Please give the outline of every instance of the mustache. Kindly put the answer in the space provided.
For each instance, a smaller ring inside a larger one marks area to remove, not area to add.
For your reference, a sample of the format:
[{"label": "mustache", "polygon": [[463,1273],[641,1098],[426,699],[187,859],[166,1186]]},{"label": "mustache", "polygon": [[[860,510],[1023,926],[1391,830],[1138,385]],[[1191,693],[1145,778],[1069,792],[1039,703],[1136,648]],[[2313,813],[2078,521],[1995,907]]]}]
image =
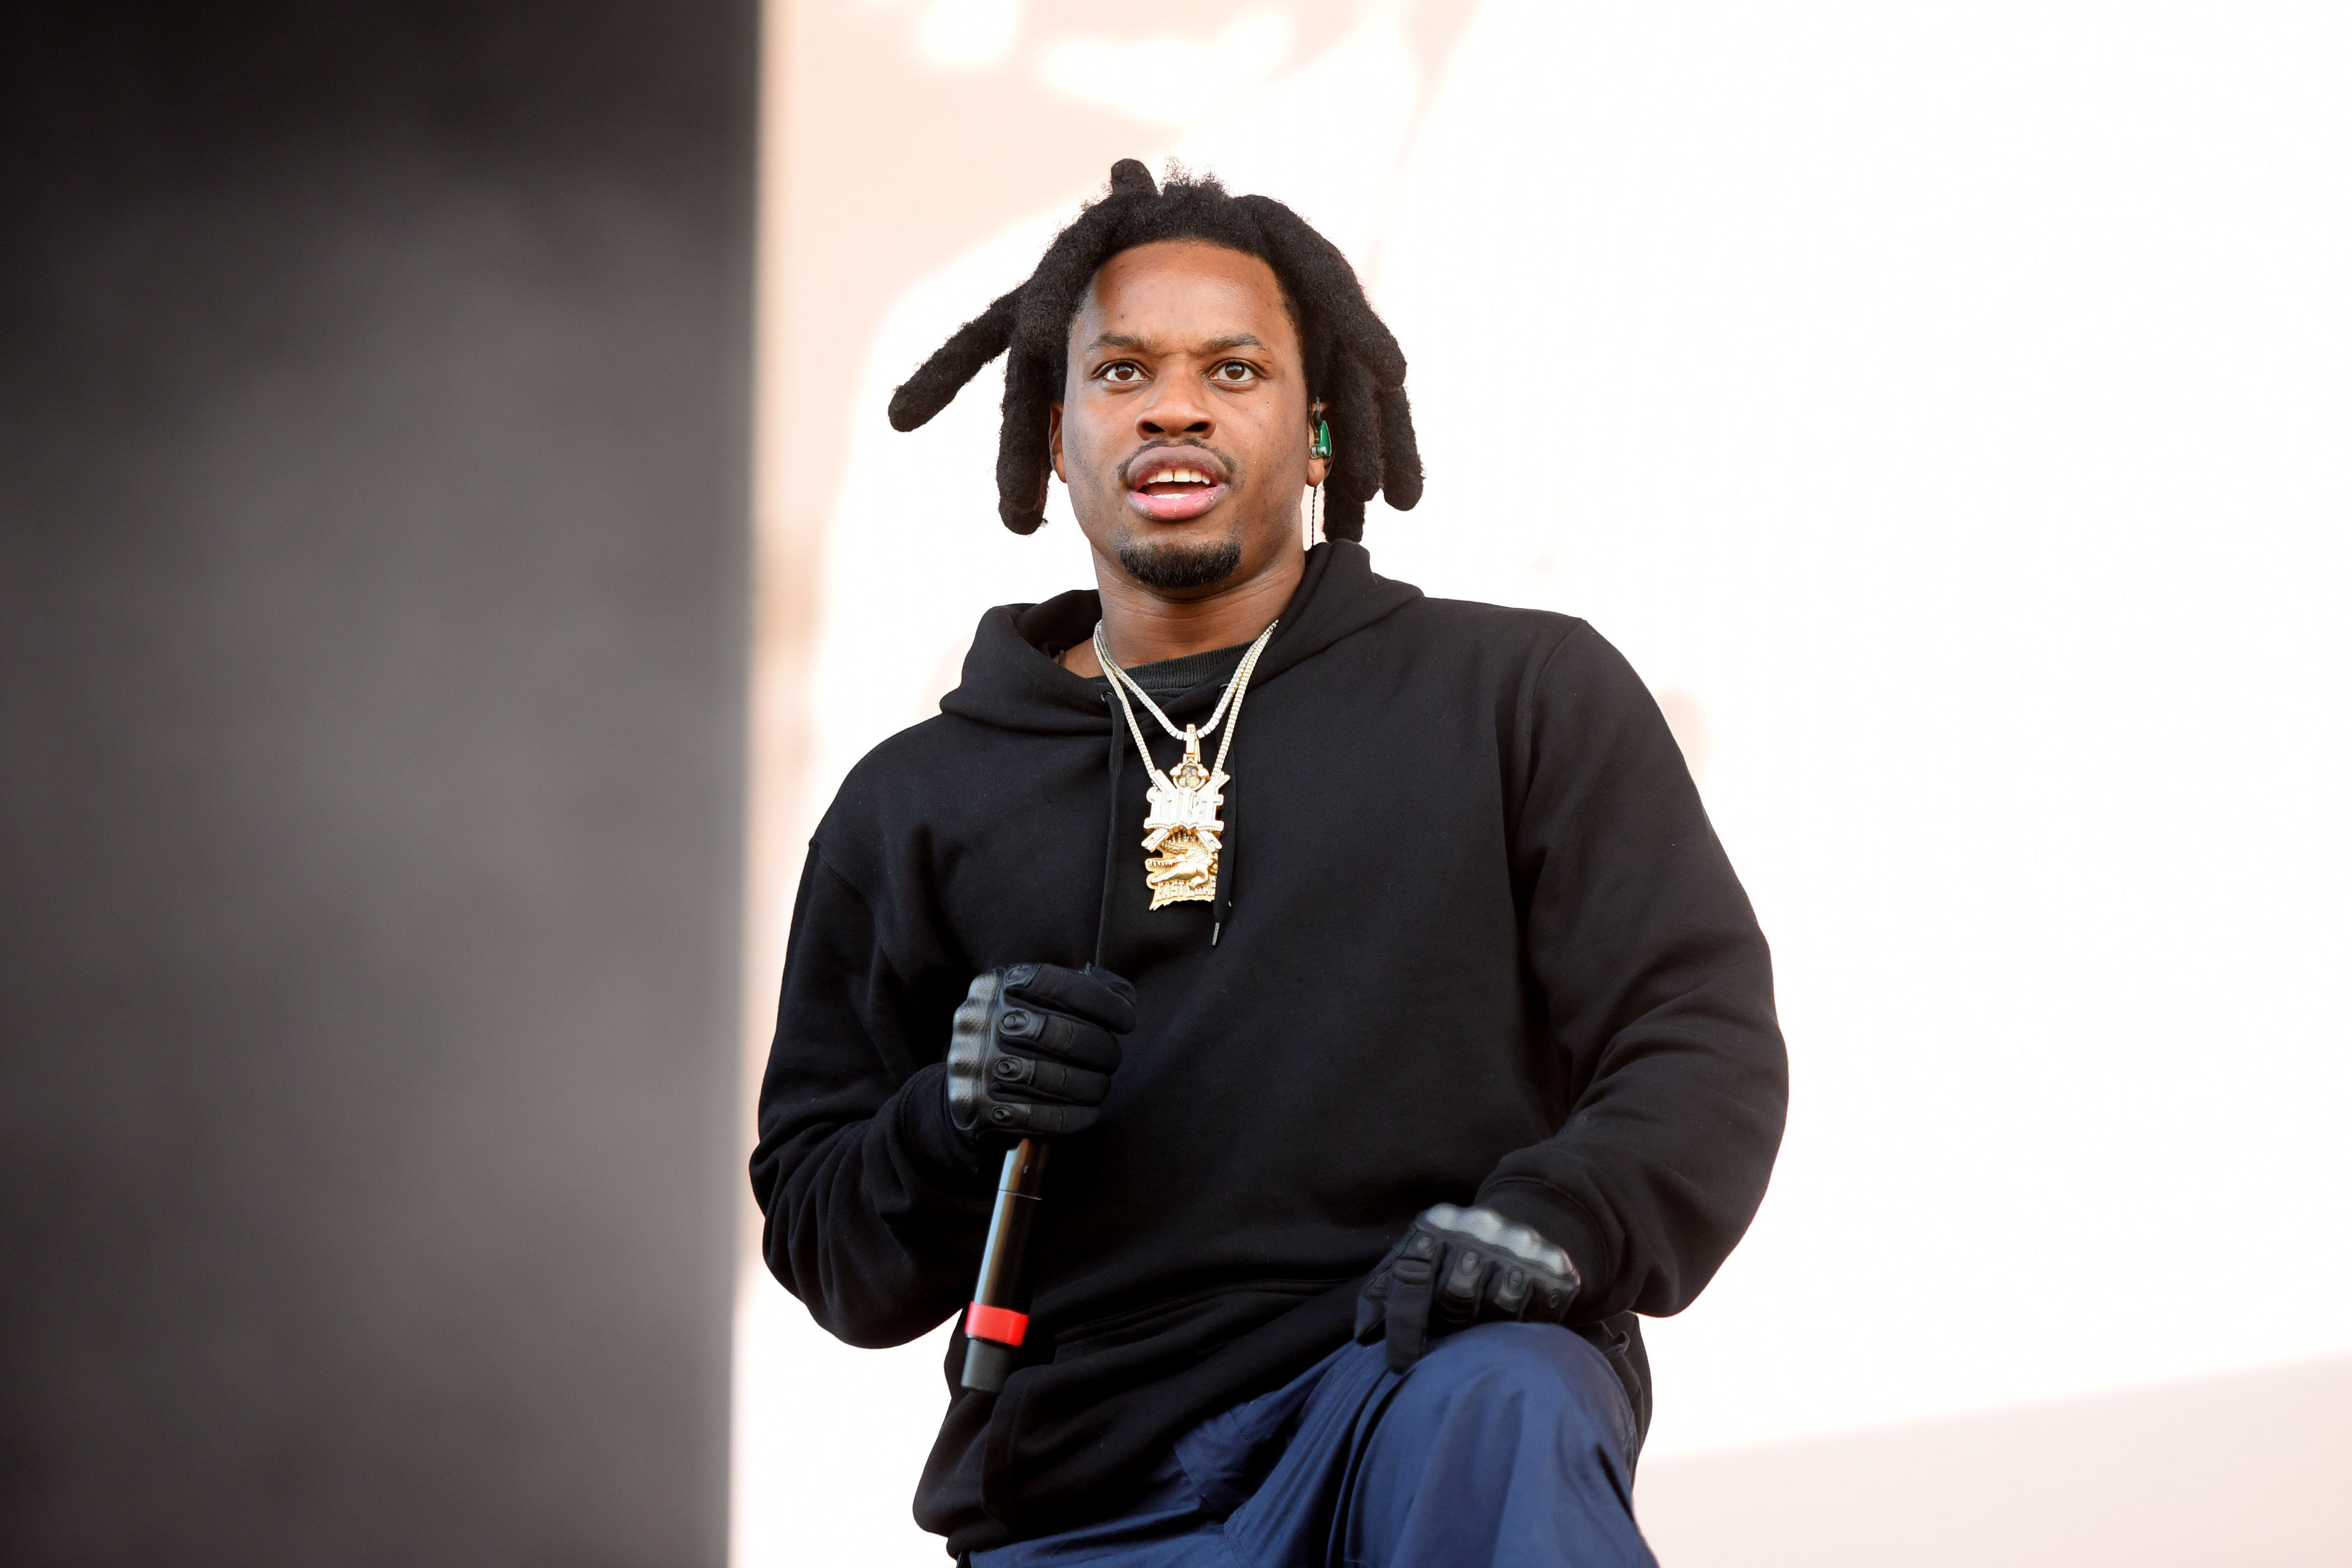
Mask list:
[{"label": "mustache", "polygon": [[1176,452],[1195,452],[1206,455],[1223,480],[1229,483],[1240,473],[1239,465],[1229,456],[1203,440],[1197,438],[1156,440],[1139,449],[1118,466],[1115,471],[1121,485],[1130,488],[1138,472],[1149,462],[1162,460]]}]

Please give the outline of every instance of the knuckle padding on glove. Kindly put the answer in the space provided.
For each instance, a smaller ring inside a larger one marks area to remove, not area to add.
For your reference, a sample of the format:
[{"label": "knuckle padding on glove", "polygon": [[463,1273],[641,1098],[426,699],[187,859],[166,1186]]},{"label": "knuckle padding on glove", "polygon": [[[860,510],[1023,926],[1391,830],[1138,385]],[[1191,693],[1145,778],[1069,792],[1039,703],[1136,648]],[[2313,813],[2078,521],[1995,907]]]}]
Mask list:
[{"label": "knuckle padding on glove", "polygon": [[989,1125],[998,1130],[1044,1133],[1050,1135],[1078,1131],[1092,1124],[1098,1113],[1093,1109],[1055,1103],[1001,1101],[991,1107],[986,1117]]},{"label": "knuckle padding on glove", "polygon": [[1031,1050],[1102,1072],[1115,1071],[1122,1054],[1115,1037],[1098,1026],[1059,1014],[1041,1011],[1029,1016],[1034,1021],[1013,1038]]},{"label": "knuckle padding on glove", "polygon": [[1517,1316],[1528,1300],[1528,1276],[1523,1268],[1512,1268],[1503,1271],[1502,1279],[1495,1292],[1496,1302],[1507,1315]]},{"label": "knuckle padding on glove", "polygon": [[1024,1001],[1063,1011],[1112,1033],[1127,1033],[1136,1026],[1133,989],[1122,979],[1101,971],[1081,973],[1052,964],[1019,965],[1005,973],[1006,992]]},{"label": "knuckle padding on glove", "polygon": [[1489,1210],[1439,1205],[1422,1215],[1372,1275],[1359,1300],[1356,1338],[1363,1344],[1385,1337],[1389,1366],[1401,1373],[1419,1359],[1432,1338],[1485,1321],[1528,1321],[1564,1324],[1582,1284],[1568,1254],[1536,1232]]},{"label": "knuckle padding on glove", "polygon": [[[1017,965],[976,976],[955,1016],[949,1055],[948,1102],[954,1124],[969,1131],[1055,1135],[1083,1131],[1097,1121],[1121,1054],[1111,1026],[1132,1026],[1132,993],[1124,981],[1105,972],[1084,973],[1046,965]],[[1111,1017],[1108,1026],[1057,1010],[1074,1005]]]},{"label": "knuckle padding on glove", "polygon": [[1083,1108],[1098,1107],[1108,1092],[1110,1081],[1108,1076],[1050,1062],[1006,1056],[998,1058],[992,1084],[998,1099],[1019,1102],[1067,1104]]}]

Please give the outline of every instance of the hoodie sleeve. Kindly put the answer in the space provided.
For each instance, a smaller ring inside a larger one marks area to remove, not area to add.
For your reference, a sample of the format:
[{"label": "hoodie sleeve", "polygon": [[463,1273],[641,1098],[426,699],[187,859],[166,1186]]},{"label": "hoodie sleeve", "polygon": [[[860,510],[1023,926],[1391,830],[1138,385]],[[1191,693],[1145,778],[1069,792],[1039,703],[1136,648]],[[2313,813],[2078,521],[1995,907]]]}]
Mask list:
[{"label": "hoodie sleeve", "polygon": [[992,1174],[982,1154],[947,1119],[943,1058],[954,998],[921,997],[893,964],[869,902],[813,847],[801,882],[787,950],[777,1030],[761,1090],[751,1181],[763,1220],[763,1251],[770,1268],[826,1330],[852,1344],[873,1347],[904,1343],[938,1325],[961,1307],[972,1286],[992,1194]]},{"label": "hoodie sleeve", "polygon": [[1688,1305],[1730,1253],[1760,1204],[1785,1122],[1786,1057],[1773,1006],[1769,952],[1748,900],[1709,825],[1676,742],[1646,689],[1616,649],[1579,622],[1534,680],[1523,722],[1528,786],[1515,836],[1513,865],[1526,900],[1528,960],[1546,1000],[1551,1039],[1565,1059],[1570,1113],[1556,1135],[1506,1157],[1482,1187],[1478,1200],[1565,1247],[1587,1282],[1580,1315],[1670,1314]]}]

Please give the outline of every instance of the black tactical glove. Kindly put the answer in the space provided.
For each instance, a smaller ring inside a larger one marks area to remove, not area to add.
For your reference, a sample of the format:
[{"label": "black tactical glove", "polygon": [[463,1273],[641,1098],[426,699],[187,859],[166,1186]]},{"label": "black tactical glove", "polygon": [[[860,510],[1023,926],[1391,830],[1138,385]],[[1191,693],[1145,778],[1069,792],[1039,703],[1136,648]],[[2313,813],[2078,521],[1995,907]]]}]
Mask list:
[{"label": "black tactical glove", "polygon": [[1048,964],[1019,964],[979,974],[953,1018],[946,1090],[950,1118],[957,1129],[974,1136],[1050,1137],[1082,1131],[1095,1121],[1121,1055],[1118,1037],[1135,1028],[1134,989],[1121,977],[1101,969],[1072,970]]},{"label": "black tactical glove", "polygon": [[1517,1321],[1565,1324],[1581,1286],[1580,1275],[1563,1249],[1490,1209],[1440,1204],[1424,1212],[1382,1261],[1360,1294],[1357,1313],[1356,1340],[1367,1346],[1385,1337],[1388,1364],[1401,1373],[1419,1360],[1430,1339],[1483,1321]]}]

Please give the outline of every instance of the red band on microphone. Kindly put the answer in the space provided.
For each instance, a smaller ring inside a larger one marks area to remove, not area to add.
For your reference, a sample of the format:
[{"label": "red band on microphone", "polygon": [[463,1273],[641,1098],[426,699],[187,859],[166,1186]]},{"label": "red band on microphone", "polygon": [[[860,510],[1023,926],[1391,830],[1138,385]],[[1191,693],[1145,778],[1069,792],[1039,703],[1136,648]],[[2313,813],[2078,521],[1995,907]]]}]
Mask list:
[{"label": "red band on microphone", "polygon": [[1029,1320],[1027,1314],[975,1302],[969,1307],[965,1327],[967,1335],[1012,1346],[1019,1346],[1024,1339]]}]

